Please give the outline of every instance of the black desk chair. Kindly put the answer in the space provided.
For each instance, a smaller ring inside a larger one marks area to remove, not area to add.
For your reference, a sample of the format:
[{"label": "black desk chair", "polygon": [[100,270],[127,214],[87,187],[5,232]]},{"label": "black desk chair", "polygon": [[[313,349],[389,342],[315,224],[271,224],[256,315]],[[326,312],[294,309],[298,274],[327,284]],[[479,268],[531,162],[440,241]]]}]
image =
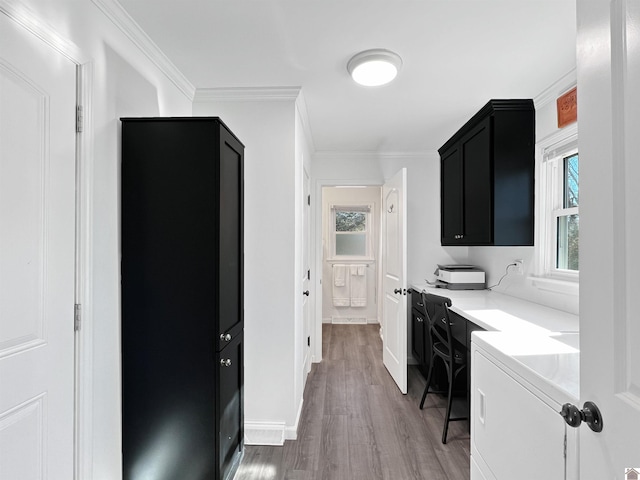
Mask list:
[{"label": "black desk chair", "polygon": [[442,438],[442,443],[446,444],[449,421],[467,420],[467,417],[450,418],[453,395],[453,385],[458,375],[466,366],[466,349],[458,347],[453,339],[448,309],[452,303],[448,298],[422,292],[422,299],[427,314],[429,337],[431,348],[431,357],[424,391],[419,409],[423,408],[430,385],[434,368],[435,359],[440,358],[443,362],[447,371],[448,383],[448,395],[444,426]]}]

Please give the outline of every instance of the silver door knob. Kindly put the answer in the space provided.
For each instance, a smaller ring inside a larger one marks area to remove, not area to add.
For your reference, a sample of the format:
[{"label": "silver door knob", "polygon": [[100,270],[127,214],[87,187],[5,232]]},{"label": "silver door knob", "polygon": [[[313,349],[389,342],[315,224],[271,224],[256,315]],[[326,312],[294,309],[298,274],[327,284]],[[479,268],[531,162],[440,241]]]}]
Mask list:
[{"label": "silver door knob", "polygon": [[223,367],[229,367],[233,364],[232,363],[231,359],[221,359],[220,361],[220,365]]},{"label": "silver door knob", "polygon": [[225,334],[221,334],[220,336],[220,340],[223,341],[227,342],[231,341],[232,337],[229,333]]}]

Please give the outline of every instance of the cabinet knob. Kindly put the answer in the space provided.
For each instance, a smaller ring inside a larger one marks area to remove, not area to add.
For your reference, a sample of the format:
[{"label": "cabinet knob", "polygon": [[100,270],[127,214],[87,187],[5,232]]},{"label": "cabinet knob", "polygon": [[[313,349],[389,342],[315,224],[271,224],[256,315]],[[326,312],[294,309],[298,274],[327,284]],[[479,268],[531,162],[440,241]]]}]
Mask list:
[{"label": "cabinet knob", "polygon": [[418,322],[420,323],[424,321],[421,317],[416,317],[417,321]]},{"label": "cabinet knob", "polygon": [[231,359],[221,359],[220,361],[220,365],[223,367],[229,367],[233,364],[232,363]]},{"label": "cabinet knob", "polygon": [[226,334],[221,334],[220,336],[220,340],[223,341],[228,342],[232,340],[232,336],[228,333]]},{"label": "cabinet knob", "polygon": [[310,295],[310,291],[308,290],[307,290],[303,292],[303,295],[308,296]]}]

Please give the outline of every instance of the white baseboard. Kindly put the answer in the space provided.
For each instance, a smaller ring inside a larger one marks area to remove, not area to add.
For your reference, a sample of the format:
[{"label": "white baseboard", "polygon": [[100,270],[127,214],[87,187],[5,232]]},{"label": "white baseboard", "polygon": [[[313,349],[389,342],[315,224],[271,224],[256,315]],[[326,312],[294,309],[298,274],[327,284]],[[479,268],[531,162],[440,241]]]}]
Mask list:
[{"label": "white baseboard", "polygon": [[244,441],[245,445],[257,445],[280,446],[284,445],[284,440],[296,440],[298,427],[301,418],[304,399],[300,403],[294,426],[288,426],[283,422],[244,422]]},{"label": "white baseboard", "polygon": [[245,422],[244,427],[244,437],[245,445],[261,445],[280,446],[284,445],[285,435],[285,422]]}]

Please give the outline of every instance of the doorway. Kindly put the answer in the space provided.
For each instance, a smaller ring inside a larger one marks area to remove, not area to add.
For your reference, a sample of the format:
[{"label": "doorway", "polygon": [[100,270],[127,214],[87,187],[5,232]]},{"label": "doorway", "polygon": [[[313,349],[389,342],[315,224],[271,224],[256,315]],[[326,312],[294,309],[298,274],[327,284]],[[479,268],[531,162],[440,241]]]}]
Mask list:
[{"label": "doorway", "polygon": [[380,320],[379,283],[380,249],[380,216],[381,186],[324,186],[321,191],[322,205],[321,235],[322,239],[321,269],[322,275],[322,323],[345,324],[378,324]]}]

